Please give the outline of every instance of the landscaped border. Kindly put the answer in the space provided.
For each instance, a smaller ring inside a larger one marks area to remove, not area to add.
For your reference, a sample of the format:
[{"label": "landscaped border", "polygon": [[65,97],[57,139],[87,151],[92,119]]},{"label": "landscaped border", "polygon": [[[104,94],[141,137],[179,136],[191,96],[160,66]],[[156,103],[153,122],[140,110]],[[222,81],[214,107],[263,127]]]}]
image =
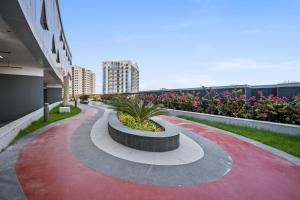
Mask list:
[{"label": "landscaped border", "polygon": [[[1,151],[9,145],[14,139],[21,130],[24,129],[29,126],[32,122],[37,120],[41,117],[43,116],[43,108],[41,108],[33,112],[6,125],[0,128],[0,151]],[[49,104],[49,108],[50,110],[61,103],[62,102],[57,102],[50,105]]]},{"label": "landscaped border", "polygon": [[[300,166],[300,136],[296,136],[283,134],[279,134],[274,132],[239,126],[227,124],[220,122],[216,122],[203,119],[186,116],[177,116],[180,118],[190,121],[198,123],[205,126],[206,125],[211,128],[213,127],[221,130],[225,133],[230,133],[234,136],[240,139],[245,140],[250,143],[255,144],[260,147],[271,151],[271,152],[284,158]],[[266,149],[266,145],[268,148]]]},{"label": "landscaped border", "polygon": [[59,107],[61,104],[61,102],[57,102],[52,104],[49,106],[50,113],[49,111],[49,117],[48,122],[44,122],[43,117],[42,119],[43,113],[43,108],[40,109],[21,118],[8,124],[0,129],[0,152],[4,151],[9,145],[14,144],[17,140],[26,135],[34,131],[54,122],[68,118],[73,116],[81,112],[81,108],[75,108],[75,107],[71,105],[72,109],[70,113],[59,113]]},{"label": "landscaped border", "polygon": [[125,126],[119,121],[117,117],[116,112],[112,112],[109,117],[108,123],[108,127],[109,133],[113,140],[119,143],[132,148],[145,151],[156,152],[164,152],[173,150],[179,148],[179,130],[176,128],[168,124],[162,120],[158,118],[154,117],[151,119],[166,129],[162,132],[152,132],[136,130],[130,128]]},{"label": "landscaped border", "polygon": [[203,119],[211,121],[220,122],[234,125],[247,127],[252,128],[280,133],[291,135],[300,135],[300,126],[298,125],[287,124],[271,122],[257,120],[238,118],[222,116],[209,114],[201,113],[186,111],[170,109],[168,109],[169,113],[174,116],[184,115],[187,116]]}]

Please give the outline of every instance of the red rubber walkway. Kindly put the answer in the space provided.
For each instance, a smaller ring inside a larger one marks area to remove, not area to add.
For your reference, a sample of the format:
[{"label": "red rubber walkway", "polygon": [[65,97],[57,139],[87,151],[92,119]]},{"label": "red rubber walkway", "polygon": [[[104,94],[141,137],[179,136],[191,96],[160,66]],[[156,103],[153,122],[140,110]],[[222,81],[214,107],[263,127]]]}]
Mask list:
[{"label": "red rubber walkway", "polygon": [[105,200],[127,199],[130,200],[148,200],[166,199],[170,200],[193,199],[212,200],[216,199],[237,200],[251,200],[255,199],[266,200],[300,200],[300,168],[295,165],[249,143],[245,142],[233,137],[197,124],[188,123],[182,120],[176,118],[164,116],[162,118],[168,121],[193,130],[196,133],[200,134],[214,142],[220,146],[229,153],[233,160],[233,168],[228,174],[217,180],[203,184],[190,186],[173,186],[171,187],[140,184],[108,176],[93,170],[81,163],[72,153],[69,147],[70,139],[75,130],[83,123],[97,113],[97,109],[89,108],[85,112],[70,120],[62,124],[49,129],[38,136],[32,142],[25,146],[20,154],[16,164],[16,172],[26,197],[30,200],[57,200],[61,199],[66,200],[92,200],[96,199]]}]

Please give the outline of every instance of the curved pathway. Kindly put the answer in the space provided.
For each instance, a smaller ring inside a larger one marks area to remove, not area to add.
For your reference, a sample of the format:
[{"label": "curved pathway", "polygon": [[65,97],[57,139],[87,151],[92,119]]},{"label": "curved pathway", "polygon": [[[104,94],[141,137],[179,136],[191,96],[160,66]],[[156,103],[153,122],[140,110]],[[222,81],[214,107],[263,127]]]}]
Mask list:
[{"label": "curved pathway", "polygon": [[[29,200],[66,199],[87,199],[91,200],[96,199],[128,199],[132,200],[137,199],[168,199],[172,200],[181,199],[226,199],[230,200],[241,199],[245,200],[250,199],[295,200],[300,198],[300,168],[295,165],[251,144],[209,128],[172,117],[162,116],[163,119],[187,129],[208,139],[218,145],[228,153],[233,160],[233,166],[230,172],[224,176],[216,180],[204,183],[185,186],[162,186],[150,184],[143,184],[108,175],[100,171],[97,171],[86,164],[82,159],[89,161],[88,155],[81,155],[81,159],[77,159],[80,153],[80,148],[85,148],[87,143],[78,141],[76,155],[72,146],[70,144],[76,131],[80,130],[81,134],[89,134],[92,126],[98,118],[102,116],[102,111],[96,108],[89,107],[84,113],[61,124],[51,128],[45,131],[34,139],[22,149],[16,164],[16,173],[25,195]],[[109,170],[111,163],[102,158],[101,162],[106,164]],[[121,171],[124,166],[117,166]],[[134,170],[129,172],[134,176]]]},{"label": "curved pathway", "polygon": [[[227,174],[232,169],[232,161],[229,155],[217,145],[197,134],[189,133],[184,130],[182,134],[194,141],[194,145],[204,148],[201,152],[185,147],[188,151],[183,149],[166,152],[148,152],[137,150],[121,145],[110,138],[107,125],[108,121],[109,110],[106,110],[101,118],[97,117],[96,121],[92,127],[88,127],[88,124],[77,129],[71,138],[70,144],[72,152],[78,160],[97,172],[120,179],[136,183],[152,185],[165,186],[193,185],[207,182],[215,180]],[[194,162],[185,162],[190,158],[180,158],[182,157],[192,157]],[[201,154],[195,159],[190,154]],[[96,135],[107,135],[99,138],[92,138]],[[83,131],[83,129],[91,129],[91,133]],[[96,144],[101,141],[106,144],[102,145]],[[182,142],[180,146],[190,145]],[[207,152],[203,158],[203,150]],[[150,165],[149,160],[152,161]]]}]

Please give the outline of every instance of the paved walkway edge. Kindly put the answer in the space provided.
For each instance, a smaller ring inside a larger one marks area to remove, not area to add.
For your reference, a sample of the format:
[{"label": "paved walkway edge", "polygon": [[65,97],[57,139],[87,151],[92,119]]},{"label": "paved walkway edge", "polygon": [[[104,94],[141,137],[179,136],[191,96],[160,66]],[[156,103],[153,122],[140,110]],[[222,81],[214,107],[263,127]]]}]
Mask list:
[{"label": "paved walkway edge", "polygon": [[[0,128],[0,151],[1,151],[6,148],[17,135],[21,130],[29,126],[32,122],[37,120],[41,117],[43,116],[43,108],[41,108],[20,118],[14,121],[13,121],[6,125]],[[51,104],[49,107],[50,110],[61,103],[62,102],[58,102]]]},{"label": "paved walkway edge", "polygon": [[15,166],[16,162],[23,147],[30,143],[34,138],[53,127],[67,122],[77,117],[85,112],[86,108],[87,107],[80,105],[77,106],[81,109],[81,112],[71,117],[57,121],[40,128],[21,138],[14,144],[7,147],[4,151],[0,153],[0,200],[4,199],[11,200],[11,199],[20,200],[26,199],[22,188],[18,178],[16,175]]},{"label": "paved walkway edge", "polygon": [[237,134],[227,131],[210,126],[200,123],[195,122],[188,120],[180,118],[178,118],[188,123],[197,124],[206,127],[210,128],[210,129],[219,131],[227,135],[228,135],[232,136],[241,140],[252,144],[267,151],[284,159],[298,166],[300,166],[300,158],[297,157],[280,150],[270,146],[254,140]]}]

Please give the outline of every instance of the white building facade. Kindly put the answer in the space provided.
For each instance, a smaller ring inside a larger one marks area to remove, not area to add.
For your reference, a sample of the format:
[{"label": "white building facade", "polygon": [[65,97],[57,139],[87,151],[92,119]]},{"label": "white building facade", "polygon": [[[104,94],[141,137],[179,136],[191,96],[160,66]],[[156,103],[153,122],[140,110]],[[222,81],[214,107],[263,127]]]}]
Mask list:
[{"label": "white building facade", "polygon": [[138,92],[139,90],[139,68],[137,64],[129,60],[121,60],[117,61],[107,61],[103,62],[103,93],[105,94],[126,93],[131,93]]},{"label": "white building facade", "polygon": [[54,103],[62,100],[62,88],[63,78],[58,69],[66,69],[72,65],[72,55],[67,40],[62,22],[60,9],[59,0],[8,0],[0,2],[0,88],[1,94],[5,94],[5,98],[0,98],[0,124],[6,124],[41,108],[44,103]]},{"label": "white building facade", "polygon": [[79,66],[72,66],[71,68],[70,66],[69,73],[71,74],[72,78],[72,90],[70,91],[70,95],[73,96],[77,96],[85,94],[87,95],[91,95],[96,93],[96,74],[92,72],[92,71]]}]

